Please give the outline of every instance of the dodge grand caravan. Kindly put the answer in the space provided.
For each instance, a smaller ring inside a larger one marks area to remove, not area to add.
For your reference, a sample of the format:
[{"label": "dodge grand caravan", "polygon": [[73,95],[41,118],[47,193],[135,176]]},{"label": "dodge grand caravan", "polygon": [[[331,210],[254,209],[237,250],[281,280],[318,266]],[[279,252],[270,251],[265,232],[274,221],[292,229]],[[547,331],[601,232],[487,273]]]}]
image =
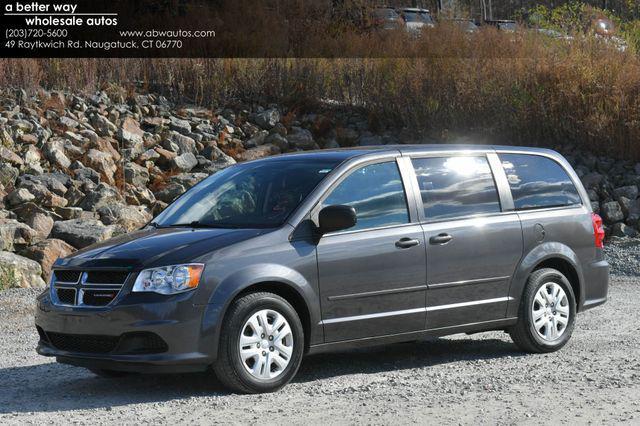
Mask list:
[{"label": "dodge grand caravan", "polygon": [[220,381],[239,392],[266,392],[281,388],[295,376],[304,354],[462,333],[505,330],[522,351],[538,353],[555,351],[568,343],[578,313],[606,302],[609,266],[603,257],[604,228],[575,172],[561,155],[549,150],[505,147],[444,145],[388,147],[312,152],[279,156],[236,165],[208,177],[176,200],[143,229],[81,250],[55,263],[48,290],[38,297],[35,323],[40,337],[37,352],[65,363],[88,368],[100,375],[214,370]]}]

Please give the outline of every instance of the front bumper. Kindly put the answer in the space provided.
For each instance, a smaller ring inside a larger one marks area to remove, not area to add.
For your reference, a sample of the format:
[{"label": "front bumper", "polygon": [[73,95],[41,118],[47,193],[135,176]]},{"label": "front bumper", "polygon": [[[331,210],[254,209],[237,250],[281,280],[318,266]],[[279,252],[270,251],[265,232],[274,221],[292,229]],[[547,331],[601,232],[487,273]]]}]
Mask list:
[{"label": "front bumper", "polygon": [[[206,370],[214,361],[215,355],[211,353],[210,336],[202,328],[202,319],[206,306],[194,305],[191,292],[168,297],[149,294],[130,294],[119,300],[116,305],[101,308],[72,307],[53,305],[48,291],[38,297],[35,321],[41,335],[37,348],[38,353],[45,356],[56,357],[59,362],[86,367],[139,372],[178,372]],[[128,337],[141,336],[157,336],[156,342],[164,342],[146,348],[130,344],[140,341]],[[116,342],[111,347],[103,342]],[[66,343],[78,341],[82,344],[78,345]]]}]

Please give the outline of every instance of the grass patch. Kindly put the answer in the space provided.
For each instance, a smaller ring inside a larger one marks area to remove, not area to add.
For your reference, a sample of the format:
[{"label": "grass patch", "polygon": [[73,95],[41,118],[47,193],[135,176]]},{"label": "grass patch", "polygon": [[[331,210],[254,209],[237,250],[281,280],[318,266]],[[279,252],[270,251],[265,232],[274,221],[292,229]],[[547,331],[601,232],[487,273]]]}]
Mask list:
[{"label": "grass patch", "polygon": [[17,278],[14,270],[11,266],[0,265],[0,292],[7,289],[16,287]]}]

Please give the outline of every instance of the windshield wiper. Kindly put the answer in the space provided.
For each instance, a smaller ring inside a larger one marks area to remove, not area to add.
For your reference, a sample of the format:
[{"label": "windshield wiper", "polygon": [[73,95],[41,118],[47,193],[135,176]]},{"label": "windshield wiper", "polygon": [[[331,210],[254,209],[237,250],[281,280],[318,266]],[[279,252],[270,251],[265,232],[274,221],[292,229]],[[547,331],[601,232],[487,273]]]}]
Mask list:
[{"label": "windshield wiper", "polygon": [[178,227],[187,227],[205,229],[236,229],[241,228],[237,225],[218,223],[202,223],[198,221],[194,221],[190,223],[179,224],[175,224],[164,226],[169,228]]}]

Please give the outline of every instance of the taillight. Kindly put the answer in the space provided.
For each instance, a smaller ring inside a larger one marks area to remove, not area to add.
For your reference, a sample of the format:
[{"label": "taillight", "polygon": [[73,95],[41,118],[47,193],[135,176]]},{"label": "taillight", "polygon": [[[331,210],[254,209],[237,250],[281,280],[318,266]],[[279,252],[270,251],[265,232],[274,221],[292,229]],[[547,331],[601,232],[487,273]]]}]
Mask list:
[{"label": "taillight", "polygon": [[597,214],[592,212],[592,222],[594,231],[595,245],[598,248],[603,248],[604,246],[605,233],[602,218]]}]

